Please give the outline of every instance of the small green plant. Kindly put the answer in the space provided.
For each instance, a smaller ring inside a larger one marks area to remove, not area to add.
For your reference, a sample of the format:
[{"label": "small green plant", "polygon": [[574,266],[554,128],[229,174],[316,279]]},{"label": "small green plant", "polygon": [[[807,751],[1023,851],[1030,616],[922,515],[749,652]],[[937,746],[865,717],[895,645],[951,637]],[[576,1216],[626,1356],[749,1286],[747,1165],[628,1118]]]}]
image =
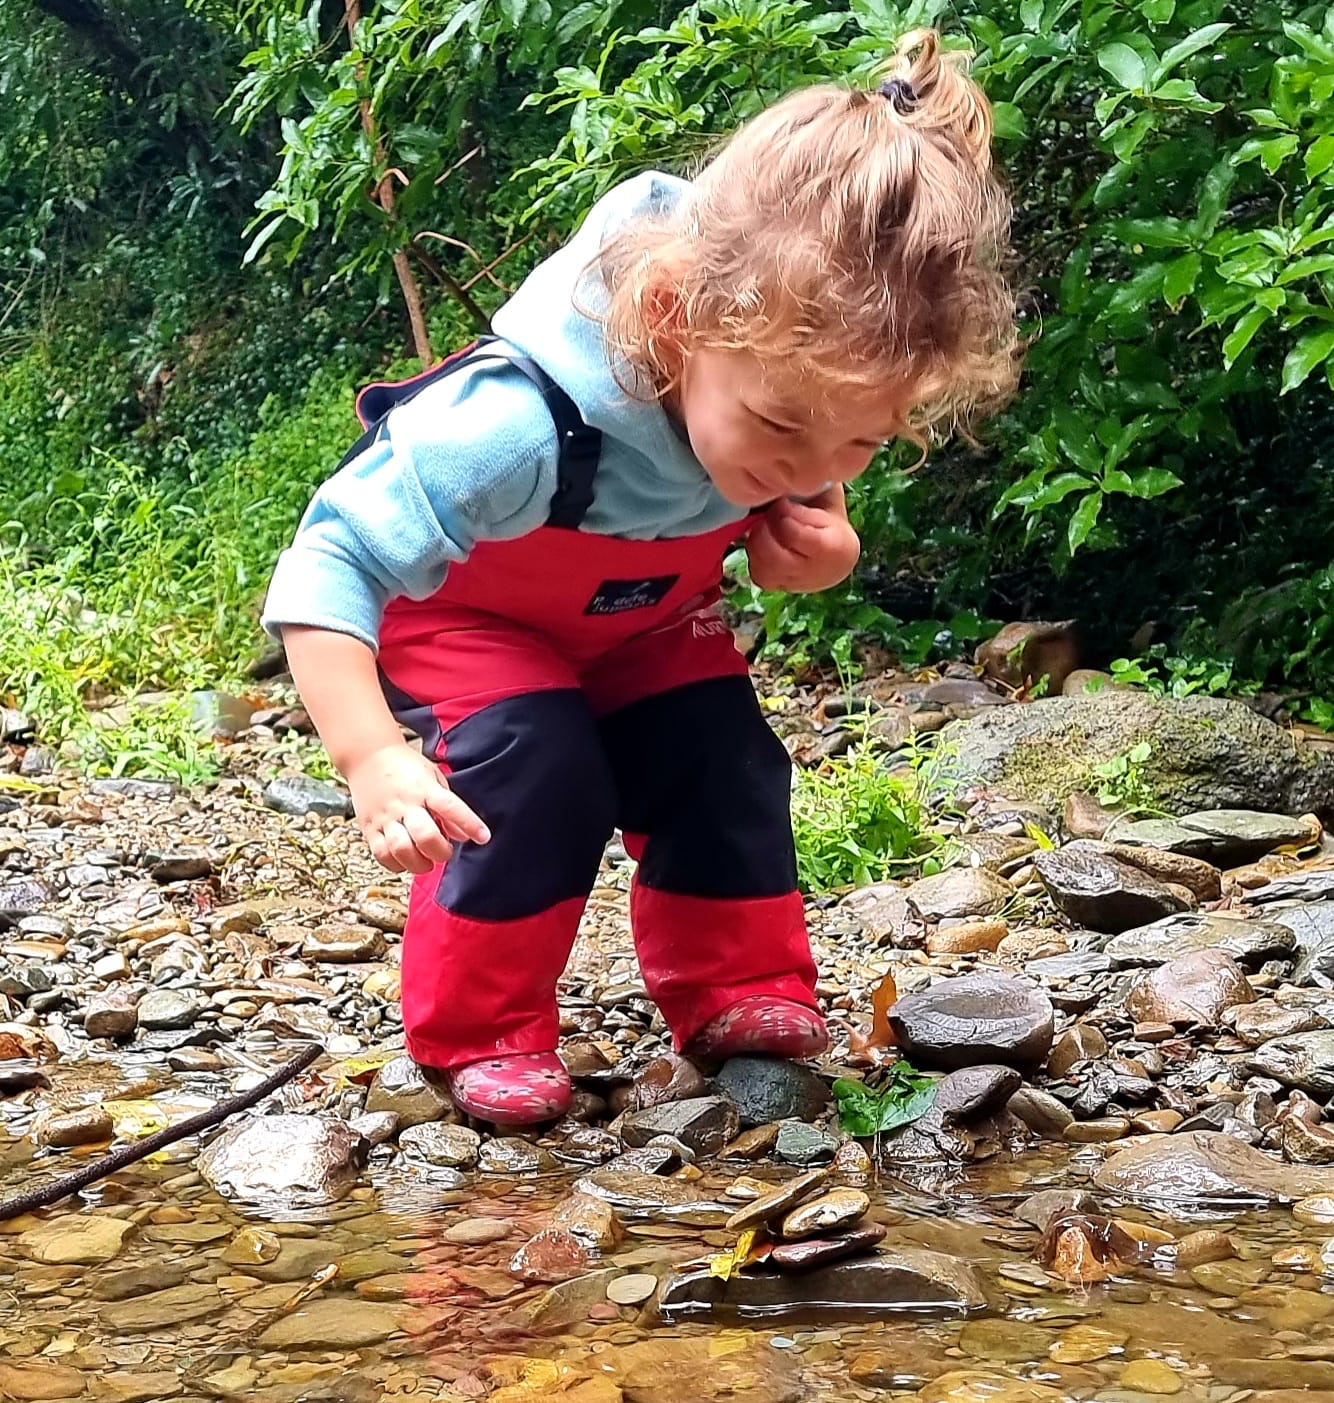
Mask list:
[{"label": "small green plant", "polygon": [[1214,695],[1254,691],[1254,686],[1240,682],[1234,676],[1234,665],[1230,662],[1204,657],[1169,656],[1160,644],[1137,658],[1118,658],[1111,663],[1110,669],[1114,682],[1142,688],[1155,695],[1179,698],[1197,694]]},{"label": "small green plant", "polygon": [[908,1061],[900,1059],[889,1068],[883,1080],[874,1087],[853,1078],[842,1078],[834,1082],[832,1089],[841,1128],[856,1138],[870,1137],[905,1125],[921,1117],[930,1107],[935,1099],[938,1083],[936,1079],[915,1069]]},{"label": "small green plant", "polygon": [[934,826],[950,804],[959,785],[952,751],[928,738],[918,738],[907,745],[905,767],[895,773],[886,768],[883,755],[863,742],[816,768],[797,771],[792,808],[800,884],[805,891],[815,893],[880,881],[902,871],[937,872],[946,864],[946,839]]},{"label": "small green plant", "polygon": [[1144,771],[1145,765],[1151,760],[1153,752],[1151,743],[1146,740],[1139,742],[1127,751],[1092,767],[1092,773],[1101,782],[1096,797],[1103,806],[1138,812],[1156,812],[1156,793]]}]

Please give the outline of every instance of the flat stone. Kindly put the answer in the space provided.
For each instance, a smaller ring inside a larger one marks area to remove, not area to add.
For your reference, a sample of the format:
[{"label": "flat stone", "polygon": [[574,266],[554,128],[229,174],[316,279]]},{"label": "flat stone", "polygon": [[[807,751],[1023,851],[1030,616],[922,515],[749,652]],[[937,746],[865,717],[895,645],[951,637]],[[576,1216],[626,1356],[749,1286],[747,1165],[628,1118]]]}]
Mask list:
[{"label": "flat stone", "polygon": [[1111,960],[1105,953],[1097,951],[1078,951],[1023,961],[1024,974],[1029,978],[1047,983],[1065,983],[1072,980],[1087,979],[1109,972],[1112,966]]},{"label": "flat stone", "polygon": [[350,796],[332,784],[302,775],[277,777],[263,791],[263,801],[266,806],[281,813],[296,816],[313,813],[323,817],[352,817],[353,811]]},{"label": "flat stone", "polygon": [[124,1220],[93,1214],[63,1214],[58,1217],[41,1223],[25,1231],[18,1239],[19,1247],[36,1261],[51,1265],[95,1265],[112,1260],[119,1252],[126,1236],[132,1231],[133,1225]]},{"label": "flat stone", "polygon": [[1060,911],[1081,927],[1114,934],[1185,909],[1187,905],[1172,889],[1138,869],[1111,856],[1104,846],[1088,840],[1077,840],[1064,847],[1040,852],[1034,858],[1034,865],[1050,897]]},{"label": "flat stone", "polygon": [[1066,1127],[1063,1133],[1063,1139],[1070,1143],[1104,1143],[1121,1139],[1129,1133],[1130,1125],[1128,1118],[1117,1116],[1098,1118],[1082,1122],[1076,1122]]},{"label": "flat stone", "polygon": [[365,1108],[368,1113],[391,1111],[398,1115],[401,1126],[408,1127],[454,1117],[453,1104],[445,1091],[425,1079],[420,1068],[411,1057],[405,1055],[392,1059],[378,1071],[368,1094]]},{"label": "flat stone", "polygon": [[140,1266],[112,1272],[98,1273],[92,1283],[91,1294],[94,1299],[105,1301],[119,1301],[150,1294],[184,1284],[188,1271],[184,1263],[158,1261],[149,1266]]},{"label": "flat stone", "polygon": [[198,1156],[198,1169],[210,1186],[225,1197],[253,1201],[272,1201],[291,1206],[316,1206],[332,1203],[346,1196],[355,1184],[365,1161],[367,1145],[346,1123],[311,1115],[252,1116],[224,1131]]},{"label": "flat stone", "polygon": [[544,1149],[518,1137],[500,1137],[486,1142],[481,1146],[478,1158],[479,1172],[491,1174],[524,1174],[552,1172],[557,1166],[554,1157]]},{"label": "flat stone", "polygon": [[775,1146],[775,1156],[785,1164],[806,1165],[828,1163],[838,1151],[839,1141],[832,1135],[818,1127],[795,1120],[787,1120],[780,1123]]},{"label": "flat stone", "polygon": [[244,1273],[270,1283],[287,1283],[304,1281],[338,1260],[339,1250],[338,1245],[314,1239],[280,1238],[277,1253],[246,1264]]},{"label": "flat stone", "polygon": [[85,1377],[78,1369],[56,1363],[38,1360],[24,1363],[0,1362],[0,1395],[12,1400],[58,1400],[78,1397],[84,1393]]},{"label": "flat stone", "polygon": [[526,1282],[556,1283],[586,1274],[591,1264],[591,1251],[586,1241],[564,1228],[550,1227],[534,1235],[516,1251],[509,1265],[511,1274]]},{"label": "flat stone", "polygon": [[1220,871],[1211,863],[1198,858],[1147,846],[1139,847],[1127,843],[1111,842],[1107,850],[1114,857],[1139,869],[1158,881],[1185,887],[1200,902],[1217,901],[1222,895],[1222,877]]},{"label": "flat stone", "polygon": [[669,1135],[698,1156],[715,1157],[736,1135],[740,1126],[737,1108],[727,1096],[711,1096],[667,1103],[626,1115],[621,1130],[623,1141],[633,1148],[642,1148],[659,1135]]},{"label": "flat stone", "polygon": [[481,1143],[481,1136],[471,1129],[461,1125],[431,1122],[407,1127],[400,1135],[399,1144],[404,1151],[434,1165],[463,1170],[471,1169],[477,1165]]},{"label": "flat stone", "polygon": [[865,1255],[873,1251],[885,1238],[887,1230],[882,1223],[863,1223],[835,1235],[781,1244],[773,1249],[766,1263],[779,1271],[791,1273],[803,1273],[848,1258]]},{"label": "flat stone", "polygon": [[764,1224],[777,1225],[794,1209],[817,1193],[830,1176],[829,1169],[819,1169],[799,1175],[756,1197],[728,1219],[726,1226],[729,1231],[739,1233]]},{"label": "flat stone", "polygon": [[1026,1199],[1015,1210],[1016,1216],[1035,1227],[1041,1232],[1045,1232],[1049,1222],[1056,1215],[1070,1212],[1089,1213],[1098,1211],[1096,1201],[1084,1190],[1062,1189],[1041,1190]]},{"label": "flat stone", "polygon": [[609,1202],[577,1192],[561,1202],[553,1213],[550,1226],[566,1230],[592,1251],[605,1252],[613,1250],[620,1242],[624,1232],[615,1211]]},{"label": "flat stone", "polygon": [[1125,1366],[1118,1381],[1120,1388],[1156,1395],[1171,1395],[1180,1392],[1186,1383],[1183,1377],[1163,1361],[1152,1359],[1133,1360]]},{"label": "flat stone", "polygon": [[1027,1322],[1000,1318],[988,1318],[968,1321],[960,1332],[959,1349],[970,1358],[999,1363],[1031,1363],[1047,1354],[1053,1338],[1051,1331]]},{"label": "flat stone", "polygon": [[1286,1086],[1295,1087],[1324,1102],[1334,1095],[1334,1029],[1323,1028],[1312,1031],[1274,1039],[1262,1044],[1247,1055],[1243,1063],[1247,1070],[1260,1075],[1272,1077]]},{"label": "flat stone", "polygon": [[1039,1064],[1050,1049],[1054,1031],[1054,1013],[1049,999],[1037,985],[1019,978],[990,972],[939,981],[920,992],[901,997],[889,1012],[889,1020],[900,1045],[915,1065],[948,1070],[985,1063],[999,1063],[1024,1069]]},{"label": "flat stone", "polygon": [[1007,882],[985,867],[956,867],[915,882],[907,889],[906,900],[923,921],[934,922],[950,918],[989,917],[998,914],[1014,896],[1014,889]]},{"label": "flat stone", "polygon": [[1108,1159],[1093,1179],[1098,1190],[1134,1200],[1195,1203],[1238,1202],[1288,1202],[1311,1195],[1334,1192],[1334,1171],[1283,1164],[1231,1135],[1196,1130],[1155,1138],[1126,1148]]},{"label": "flat stone", "polygon": [[1049,1076],[1055,1079],[1063,1079],[1077,1063],[1097,1059],[1105,1055],[1108,1049],[1106,1038],[1096,1026],[1088,1023],[1077,1023],[1063,1032],[1056,1040],[1047,1060],[1047,1071]]},{"label": "flat stone", "polygon": [[392,1306],[344,1296],[312,1300],[269,1326],[259,1337],[259,1344],[266,1349],[333,1349],[341,1351],[379,1344],[403,1331],[401,1311]]},{"label": "flat stone", "polygon": [[383,933],[374,927],[355,925],[331,925],[318,927],[310,933],[302,948],[302,956],[318,963],[362,963],[380,958],[387,948]]},{"label": "flat stone", "polygon": [[114,1134],[112,1118],[101,1104],[63,1112],[51,1110],[42,1113],[35,1118],[31,1133],[36,1143],[43,1146],[62,1148],[110,1142]]},{"label": "flat stone", "polygon": [[471,1218],[452,1225],[441,1234],[442,1241],[456,1245],[479,1246],[501,1241],[513,1232],[513,1223],[506,1219],[488,1219]]},{"label": "flat stone", "polygon": [[831,1095],[828,1084],[804,1066],[790,1060],[765,1057],[743,1056],[732,1058],[723,1065],[715,1080],[719,1090],[736,1105],[742,1128],[753,1128],[788,1119],[814,1121],[828,1107]]},{"label": "flat stone", "polygon": [[640,1171],[605,1166],[592,1171],[575,1182],[574,1190],[603,1200],[618,1208],[636,1212],[645,1212],[682,1207],[701,1202],[701,1197],[697,1190],[685,1183]]},{"label": "flat stone", "polygon": [[[722,1351],[711,1338],[675,1338],[660,1332],[649,1339],[606,1353],[620,1391],[616,1394],[589,1396],[587,1403],[667,1403],[796,1403],[805,1403],[811,1396],[799,1373],[797,1361],[763,1341],[738,1338]],[[579,1388],[570,1393],[571,1403],[584,1403]]]},{"label": "flat stone", "polygon": [[1004,1107],[1022,1084],[1022,1076],[1014,1068],[998,1064],[984,1064],[963,1068],[950,1073],[938,1081],[932,1108],[948,1124],[967,1124]]},{"label": "flat stone", "polygon": [[1334,866],[1299,872],[1275,879],[1266,885],[1247,894],[1247,899],[1254,903],[1264,905],[1272,903],[1293,901],[1308,902],[1320,902],[1334,900]]},{"label": "flat stone", "polygon": [[1007,923],[1001,920],[969,921],[934,930],[927,937],[926,946],[928,954],[935,956],[960,954],[995,953],[1010,933]]},{"label": "flat stone", "polygon": [[1261,907],[1265,921],[1284,927],[1293,933],[1296,944],[1297,958],[1293,973],[1293,983],[1306,986],[1334,987],[1334,901],[1314,901],[1310,902],[1278,902]]},{"label": "flat stone", "polygon": [[1211,949],[1221,950],[1253,969],[1267,960],[1289,958],[1296,945],[1296,939],[1291,930],[1275,922],[1248,920],[1218,913],[1177,914],[1124,932],[1105,943],[1104,952],[1118,967],[1162,964],[1192,952]]},{"label": "flat stone", "polygon": [[1216,948],[1196,951],[1169,962],[1140,976],[1125,996],[1124,1005],[1127,1015],[1137,1021],[1214,1026],[1228,1009],[1255,1001],[1256,996],[1240,967],[1230,954]]},{"label": "flat stone", "polygon": [[137,1006],[137,1022],[140,1027],[149,1030],[181,1030],[189,1028],[195,1023],[204,1007],[201,1001],[193,994],[185,991],[166,989],[153,989],[143,996]]},{"label": "flat stone", "polygon": [[860,924],[868,937],[878,943],[911,944],[923,934],[923,926],[915,911],[908,905],[905,888],[893,882],[884,882],[857,889],[846,896],[839,904],[839,909],[852,915]]},{"label": "flat stone", "polygon": [[1188,814],[1176,819],[1153,819],[1116,823],[1108,834],[1110,840],[1131,845],[1148,846],[1211,862],[1224,868],[1252,863],[1278,847],[1310,840],[1310,823],[1289,816],[1238,809],[1215,809]]},{"label": "flat stone", "polygon": [[568,1281],[556,1284],[517,1310],[516,1315],[525,1325],[534,1330],[554,1331],[573,1325],[587,1322],[592,1309],[605,1303],[607,1286],[624,1273],[622,1269],[613,1267],[591,1272]]},{"label": "flat stone", "polygon": [[609,1301],[619,1305],[631,1306],[641,1304],[652,1297],[657,1290],[658,1280],[656,1276],[646,1273],[633,1273],[616,1279],[609,1283],[606,1294]]},{"label": "flat stone", "polygon": [[836,1188],[793,1209],[783,1219],[779,1233],[785,1240],[798,1240],[840,1230],[858,1221],[870,1210],[870,1199],[863,1191],[851,1188]]},{"label": "flat stone", "polygon": [[981,1281],[970,1263],[938,1252],[904,1247],[835,1263],[798,1275],[750,1269],[725,1281],[702,1270],[688,1270],[669,1279],[659,1293],[659,1309],[667,1320],[707,1314],[762,1314],[771,1321],[790,1315],[832,1310],[847,1314],[892,1312],[898,1310],[956,1315],[985,1309],[988,1301]]},{"label": "flat stone", "polygon": [[215,1286],[204,1284],[188,1284],[106,1305],[99,1313],[99,1323],[118,1333],[140,1333],[174,1327],[193,1320],[202,1319],[221,1311],[228,1304]]},{"label": "flat stone", "polygon": [[1074,1122],[1074,1115],[1062,1102],[1050,1094],[1038,1088],[1024,1086],[1015,1092],[1007,1104],[1007,1109],[1016,1116],[1036,1134],[1049,1139],[1061,1139],[1066,1127]]}]

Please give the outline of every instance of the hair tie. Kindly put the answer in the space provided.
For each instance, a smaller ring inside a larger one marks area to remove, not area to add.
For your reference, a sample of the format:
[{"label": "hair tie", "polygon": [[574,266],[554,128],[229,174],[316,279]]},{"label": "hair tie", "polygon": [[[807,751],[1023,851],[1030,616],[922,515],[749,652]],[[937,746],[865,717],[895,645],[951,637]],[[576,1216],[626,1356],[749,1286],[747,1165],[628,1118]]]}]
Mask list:
[{"label": "hair tie", "polygon": [[897,113],[906,113],[911,111],[918,101],[916,90],[909,80],[899,77],[894,77],[881,82],[876,90],[878,94],[890,101]]}]

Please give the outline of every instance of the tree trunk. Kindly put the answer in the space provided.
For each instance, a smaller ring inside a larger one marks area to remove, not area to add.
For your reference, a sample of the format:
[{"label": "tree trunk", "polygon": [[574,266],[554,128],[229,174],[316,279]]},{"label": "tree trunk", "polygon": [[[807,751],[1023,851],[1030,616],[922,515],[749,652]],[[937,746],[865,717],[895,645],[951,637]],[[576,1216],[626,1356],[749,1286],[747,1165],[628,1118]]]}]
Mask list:
[{"label": "tree trunk", "polygon": [[[409,317],[416,353],[424,368],[430,366],[434,359],[426,323],[420,287],[412,268],[408,252],[404,247],[393,255],[393,264]],[[374,120],[369,99],[362,98],[359,105],[362,127],[371,145],[373,160],[378,168],[385,164],[385,148],[374,130]],[[376,193],[376,200],[394,225],[395,200],[392,174],[386,173],[380,180]],[[355,29],[361,18],[360,0],[345,0],[349,44],[354,43]],[[364,73],[358,71],[358,80],[363,79]]]}]

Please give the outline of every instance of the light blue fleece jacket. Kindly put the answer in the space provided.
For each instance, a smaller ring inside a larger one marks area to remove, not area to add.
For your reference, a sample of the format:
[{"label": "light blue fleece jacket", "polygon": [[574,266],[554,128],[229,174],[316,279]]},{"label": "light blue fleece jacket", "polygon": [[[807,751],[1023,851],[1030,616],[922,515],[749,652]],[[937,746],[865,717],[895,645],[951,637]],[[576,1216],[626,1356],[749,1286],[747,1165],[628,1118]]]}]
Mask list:
[{"label": "light blue fleece jacket", "polygon": [[[520,538],[545,524],[557,481],[557,436],[546,402],[524,374],[498,361],[480,361],[440,380],[388,414],[387,433],[318,488],[291,546],[279,557],[261,621],[274,635],[286,624],[308,625],[351,634],[375,649],[383,608],[392,597],[426,598],[442,586],[450,563],[464,561],[477,542]],[[650,540],[702,533],[743,518],[747,510],[724,501],[659,404],[632,399],[618,384],[598,324],[575,306],[599,308],[601,281],[584,273],[608,236],[636,216],[669,210],[689,194],[688,182],[652,171],[629,180],[597,202],[572,242],[536,268],[492,320],[496,334],[535,361],[569,395],[587,423],[603,432],[603,446],[593,500],[581,530],[622,538]]]}]

